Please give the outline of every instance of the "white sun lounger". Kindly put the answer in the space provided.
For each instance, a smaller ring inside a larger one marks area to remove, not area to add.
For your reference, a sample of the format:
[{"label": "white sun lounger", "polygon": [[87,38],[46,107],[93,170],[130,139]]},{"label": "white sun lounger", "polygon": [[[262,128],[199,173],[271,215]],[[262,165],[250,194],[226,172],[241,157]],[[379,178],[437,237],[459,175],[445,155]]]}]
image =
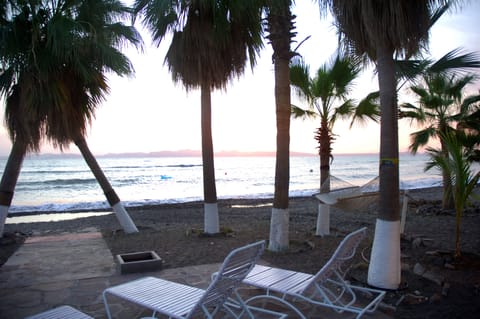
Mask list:
[{"label": "white sun lounger", "polygon": [[68,306],[62,306],[25,318],[26,319],[93,319],[93,318],[78,310],[72,307]]},{"label": "white sun lounger", "polygon": [[[256,295],[244,301],[248,304],[262,298],[271,298],[278,301],[292,309],[303,318],[307,318],[295,305],[296,300],[306,301],[311,304],[328,307],[338,312],[346,311],[356,313],[359,319],[364,313],[374,313],[386,293],[381,290],[352,285],[343,279],[345,274],[342,268],[346,262],[354,257],[357,248],[362,239],[366,236],[366,227],[349,234],[343,239],[330,259],[316,275],[259,265],[256,265],[243,282],[248,285],[264,289],[267,293],[263,295]],[[363,299],[367,299],[366,304]]]},{"label": "white sun lounger", "polygon": [[[265,241],[260,241],[234,250],[228,255],[220,268],[218,275],[205,290],[174,282],[153,277],[147,277],[109,288],[102,292],[107,315],[111,319],[111,314],[107,300],[107,295],[112,295],[129,301],[147,308],[153,311],[152,318],[157,312],[172,318],[213,318],[218,311],[223,311],[235,318],[242,316],[246,312],[251,318],[255,318],[251,311],[255,309],[246,306],[237,295],[236,289],[245,277],[252,269],[265,248]],[[237,299],[239,303],[234,305],[228,302],[229,298]],[[284,315],[272,312],[280,317]],[[242,312],[237,314],[238,310]]]}]

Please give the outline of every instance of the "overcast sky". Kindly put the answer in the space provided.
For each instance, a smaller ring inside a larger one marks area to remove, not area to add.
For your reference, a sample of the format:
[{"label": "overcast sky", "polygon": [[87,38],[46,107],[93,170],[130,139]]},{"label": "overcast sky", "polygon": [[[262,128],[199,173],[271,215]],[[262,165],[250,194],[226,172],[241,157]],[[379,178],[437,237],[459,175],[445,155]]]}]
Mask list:
[{"label": "overcast sky", "polygon": [[[201,149],[200,124],[200,95],[198,91],[186,92],[182,86],[173,84],[167,68],[163,66],[164,56],[169,43],[165,41],[160,48],[152,47],[149,33],[141,31],[147,48],[143,54],[131,49],[125,51],[132,61],[136,70],[135,78],[110,77],[111,94],[99,108],[87,138],[91,150],[95,154],[134,152],[151,152],[165,150]],[[274,78],[271,47],[267,43],[253,72],[249,68],[243,77],[232,82],[226,92],[215,91],[212,97],[213,142],[215,151],[275,151],[276,126],[275,121]],[[467,51],[480,51],[480,1],[470,1],[461,11],[446,15],[432,28],[430,47],[432,57],[439,58],[452,49],[462,47]],[[318,7],[310,1],[296,1],[294,12],[297,16],[297,42],[311,36],[300,48],[299,52],[311,66],[311,70],[315,70],[332,56],[337,46],[336,32],[330,20],[320,20]],[[349,123],[337,122],[333,132],[338,135],[333,147],[333,153],[378,153],[380,125],[375,124],[349,129]],[[313,138],[315,129],[319,126],[318,120],[291,120],[291,151],[316,153],[317,142]],[[353,98],[361,98],[378,87],[377,80],[369,69],[359,78],[353,93]],[[408,150],[409,133],[417,129],[410,127],[409,122],[400,121],[400,151]],[[0,155],[9,155],[11,145],[3,124],[0,130]],[[42,153],[58,152],[49,145],[42,147]],[[79,153],[73,144],[68,152]],[[480,90],[479,82],[471,90]],[[399,100],[413,98],[402,95]],[[4,107],[2,102],[2,122]],[[293,99],[294,104],[301,104]]]}]

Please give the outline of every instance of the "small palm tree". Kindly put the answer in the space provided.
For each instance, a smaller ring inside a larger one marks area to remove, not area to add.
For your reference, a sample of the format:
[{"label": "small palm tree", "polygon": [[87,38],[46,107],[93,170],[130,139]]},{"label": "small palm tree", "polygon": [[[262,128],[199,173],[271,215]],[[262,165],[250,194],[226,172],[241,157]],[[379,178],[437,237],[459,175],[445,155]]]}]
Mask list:
[{"label": "small palm tree", "polygon": [[454,204],[456,213],[455,242],[455,258],[461,257],[461,222],[463,211],[480,178],[480,172],[473,174],[468,157],[468,152],[458,138],[454,131],[441,132],[442,145],[442,149],[428,148],[427,150],[430,156],[430,162],[427,163],[426,170],[436,167],[443,172],[447,172],[451,180],[451,190],[454,200]]},{"label": "small palm tree", "polygon": [[0,222],[2,229],[25,154],[29,151],[38,151],[43,141],[48,140],[61,150],[68,148],[71,142],[76,143],[103,189],[109,202],[126,232],[133,232],[137,230],[88,148],[85,141],[86,130],[94,116],[95,109],[104,99],[109,90],[105,74],[111,70],[121,76],[133,74],[133,68],[129,60],[118,49],[125,43],[141,44],[141,38],[135,28],[123,24],[120,20],[130,15],[130,10],[118,1],[112,0],[92,1],[88,0],[68,1],[48,1],[44,0],[18,1],[3,1],[0,24],[1,32],[0,59],[3,71],[0,75],[0,91],[6,102],[5,117],[13,145],[0,186]]},{"label": "small palm tree", "polygon": [[480,162],[480,104],[477,104],[480,100],[480,95],[476,95],[473,99],[465,98],[464,103],[470,104],[477,103],[476,109],[474,112],[460,119],[457,125],[456,130],[462,133],[460,138],[462,145],[467,149],[468,153],[467,159],[471,162]]},{"label": "small palm tree", "polygon": [[[401,104],[401,117],[408,118],[425,127],[411,134],[411,140],[410,151],[415,154],[419,148],[425,146],[433,139],[439,139],[442,151],[447,155],[447,146],[441,137],[454,128],[459,119],[471,113],[474,99],[468,99],[462,100],[464,88],[473,83],[476,79],[476,75],[472,74],[460,75],[454,73],[450,75],[446,75],[439,73],[432,73],[423,75],[422,84],[412,86],[410,89],[419,97],[418,106],[408,103]],[[447,171],[443,171],[442,177],[444,190],[443,203],[442,205],[444,209],[450,209],[454,206],[450,183],[451,179]]]},{"label": "small palm tree", "polygon": [[206,233],[219,233],[219,224],[217,195],[215,179],[214,156],[211,125],[211,90],[216,89],[225,89],[230,80],[234,77],[243,74],[247,60],[254,66],[256,61],[256,56],[263,44],[261,37],[262,31],[261,18],[261,7],[250,1],[207,1],[197,0],[193,1],[179,0],[175,1],[137,0],[135,4],[135,12],[143,14],[143,23],[150,29],[154,40],[158,45],[167,33],[173,33],[172,41],[165,58],[165,62],[172,74],[173,80],[182,83],[187,90],[201,88],[201,124],[202,147],[205,230]]},{"label": "small palm tree", "polygon": [[[320,168],[320,192],[325,193],[330,191],[330,166],[335,135],[332,131],[337,120],[352,118],[352,121],[364,121],[369,118],[376,122],[379,117],[379,106],[374,102],[379,94],[372,94],[357,105],[348,96],[361,69],[360,60],[338,54],[329,62],[321,66],[317,71],[314,77],[310,79],[309,68],[302,59],[296,59],[290,68],[292,86],[300,98],[308,103],[308,108],[304,109],[292,104],[292,113],[294,118],[320,117],[320,126],[317,131],[315,137],[319,144]],[[330,232],[328,222],[321,223],[322,219],[328,221],[329,206],[320,204],[316,231],[316,235],[326,235]]]}]

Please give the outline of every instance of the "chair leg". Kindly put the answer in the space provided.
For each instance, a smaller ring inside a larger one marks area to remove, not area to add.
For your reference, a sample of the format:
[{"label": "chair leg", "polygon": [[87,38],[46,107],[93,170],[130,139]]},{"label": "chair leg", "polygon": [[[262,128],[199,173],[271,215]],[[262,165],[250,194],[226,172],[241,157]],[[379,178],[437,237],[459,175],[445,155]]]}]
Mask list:
[{"label": "chair leg", "polygon": [[268,313],[272,314],[281,315],[280,318],[285,318],[289,315],[282,313],[252,306],[247,305],[254,301],[263,299],[270,300],[274,302],[276,302],[289,309],[299,316],[299,317],[303,319],[307,319],[307,317],[296,307],[291,303],[284,299],[271,294],[266,294],[262,295],[257,295],[250,298],[245,301],[244,303],[247,308],[255,309]]},{"label": "chair leg", "polygon": [[108,303],[107,298],[105,290],[102,295],[103,300],[107,316],[108,319],[112,319],[111,314]]}]

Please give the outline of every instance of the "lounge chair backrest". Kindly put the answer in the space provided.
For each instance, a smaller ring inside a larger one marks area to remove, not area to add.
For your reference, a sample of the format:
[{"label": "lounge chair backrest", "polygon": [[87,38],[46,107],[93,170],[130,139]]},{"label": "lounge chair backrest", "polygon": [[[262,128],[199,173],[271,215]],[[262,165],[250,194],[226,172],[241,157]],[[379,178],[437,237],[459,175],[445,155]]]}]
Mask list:
[{"label": "lounge chair backrest", "polygon": [[210,309],[222,306],[233,293],[236,288],[240,285],[245,277],[253,268],[265,249],[265,241],[260,241],[236,249],[231,251],[224,261],[220,269],[210,284],[201,300],[200,300],[187,317],[190,318],[197,314],[204,313],[203,309],[206,308]]},{"label": "lounge chair backrest", "polygon": [[335,251],[331,257],[327,262],[317,273],[309,284],[301,291],[306,291],[316,284],[320,285],[327,280],[331,278],[335,275],[339,274],[343,275],[342,267],[345,263],[353,258],[356,252],[357,248],[360,243],[366,236],[367,227],[363,227],[347,235],[340,243]]}]

